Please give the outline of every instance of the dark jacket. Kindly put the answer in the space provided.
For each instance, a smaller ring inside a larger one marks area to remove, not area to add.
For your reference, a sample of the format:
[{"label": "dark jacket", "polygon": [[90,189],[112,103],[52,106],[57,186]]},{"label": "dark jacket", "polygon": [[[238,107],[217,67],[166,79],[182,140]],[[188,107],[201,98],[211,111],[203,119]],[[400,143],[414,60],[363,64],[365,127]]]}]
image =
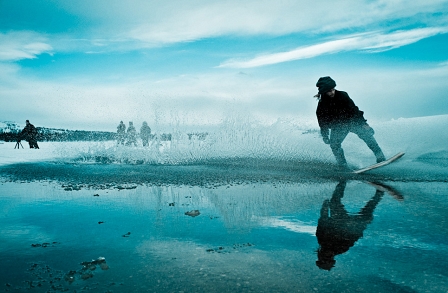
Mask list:
[{"label": "dark jacket", "polygon": [[341,126],[348,124],[359,124],[361,125],[366,123],[366,119],[364,119],[363,115],[363,111],[360,111],[353,101],[346,92],[335,90],[335,94],[334,97],[330,97],[324,94],[322,94],[317,107],[316,113],[319,125],[321,129],[321,133],[324,135],[328,135],[328,130],[334,127]]},{"label": "dark jacket", "polygon": [[117,133],[120,134],[124,134],[126,131],[126,127],[124,123],[120,123],[117,127]]},{"label": "dark jacket", "polygon": [[38,133],[38,132],[34,125],[30,123],[25,126],[25,127],[21,132],[21,137],[22,137],[28,141],[33,140],[35,140]]},{"label": "dark jacket", "polygon": [[151,135],[151,129],[148,125],[144,124],[140,129],[140,135],[142,139],[148,139]]}]

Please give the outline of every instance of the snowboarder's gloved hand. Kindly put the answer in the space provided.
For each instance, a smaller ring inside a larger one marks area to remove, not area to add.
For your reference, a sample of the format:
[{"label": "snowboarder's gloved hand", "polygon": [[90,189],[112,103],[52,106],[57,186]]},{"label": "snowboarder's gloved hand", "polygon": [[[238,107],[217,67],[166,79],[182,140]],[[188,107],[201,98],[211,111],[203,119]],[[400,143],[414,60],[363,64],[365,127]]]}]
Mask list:
[{"label": "snowboarder's gloved hand", "polygon": [[325,144],[330,144],[329,133],[329,129],[325,127],[321,127],[321,137],[322,137]]}]

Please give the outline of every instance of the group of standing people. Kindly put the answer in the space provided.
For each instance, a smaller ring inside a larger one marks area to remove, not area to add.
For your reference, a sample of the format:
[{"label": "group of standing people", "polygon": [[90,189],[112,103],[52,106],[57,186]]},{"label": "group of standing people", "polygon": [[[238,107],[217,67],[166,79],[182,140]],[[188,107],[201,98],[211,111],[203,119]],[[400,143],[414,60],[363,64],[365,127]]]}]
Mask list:
[{"label": "group of standing people", "polygon": [[[130,120],[127,130],[125,124],[121,120],[117,128],[117,143],[123,145],[132,146],[137,146],[137,132],[135,127]],[[143,146],[148,146],[151,138],[151,129],[148,125],[146,121],[144,121],[140,129],[140,137],[142,141]]]}]

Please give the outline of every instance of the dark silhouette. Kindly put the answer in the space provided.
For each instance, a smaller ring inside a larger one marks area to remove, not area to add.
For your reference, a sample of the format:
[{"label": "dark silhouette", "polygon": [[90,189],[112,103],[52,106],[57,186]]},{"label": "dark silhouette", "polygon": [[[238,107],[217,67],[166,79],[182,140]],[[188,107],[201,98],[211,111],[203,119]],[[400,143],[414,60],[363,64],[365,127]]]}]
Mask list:
[{"label": "dark silhouette", "polygon": [[[26,125],[22,131],[21,132],[20,137],[22,137],[27,141],[28,141],[30,148],[39,149],[39,147],[37,143],[37,136],[38,132],[35,126],[28,121],[30,120],[26,120]],[[19,139],[17,143],[20,143],[20,139]]]},{"label": "dark silhouette", "polygon": [[146,121],[145,122],[144,121],[140,130],[140,138],[141,136],[143,146],[148,146],[149,140],[151,136],[151,129],[148,125]]},{"label": "dark silhouette", "polygon": [[129,125],[127,131],[127,138],[126,145],[130,146],[131,145],[137,146],[137,142],[136,144],[137,139],[137,135],[136,130],[133,124],[133,122],[129,122]]},{"label": "dark silhouette", "polygon": [[320,246],[317,252],[318,258],[316,264],[320,269],[330,270],[336,262],[335,256],[346,252],[354,245],[356,241],[363,236],[363,233],[367,226],[373,219],[373,214],[374,210],[384,195],[384,191],[377,189],[374,195],[360,211],[359,213],[350,215],[346,210],[340,199],[343,198],[346,185],[346,181],[341,181],[336,187],[330,200],[325,200],[322,206],[316,232],[317,239]]},{"label": "dark silhouette", "polygon": [[117,127],[117,144],[121,144],[123,145],[125,144],[126,134],[126,127],[122,120]]},{"label": "dark silhouette", "polygon": [[320,78],[316,84],[319,90],[316,96],[319,100],[316,113],[323,140],[326,144],[329,144],[339,166],[343,169],[348,169],[347,162],[341,144],[350,131],[357,134],[367,145],[372,151],[376,157],[377,162],[381,162],[386,159],[382,151],[374,137],[374,130],[367,124],[367,120],[363,116],[364,112],[360,110],[346,92],[335,90],[336,83],[330,76]]}]

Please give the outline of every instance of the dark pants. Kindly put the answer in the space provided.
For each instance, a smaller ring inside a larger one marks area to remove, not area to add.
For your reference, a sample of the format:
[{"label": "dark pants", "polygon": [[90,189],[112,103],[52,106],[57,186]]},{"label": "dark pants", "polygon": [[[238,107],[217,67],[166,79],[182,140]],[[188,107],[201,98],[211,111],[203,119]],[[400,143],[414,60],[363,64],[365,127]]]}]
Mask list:
[{"label": "dark pants", "polygon": [[348,125],[338,126],[331,128],[330,139],[330,146],[338,164],[342,166],[347,165],[346,159],[341,145],[344,139],[345,139],[349,132],[355,133],[361,139],[362,139],[375,155],[377,159],[377,162],[385,160],[384,154],[376,141],[374,137],[374,132],[372,128],[366,128],[363,126],[369,126],[366,124],[361,125]]},{"label": "dark pants", "polygon": [[124,145],[125,143],[126,137],[125,133],[117,133],[117,144],[121,144]]},{"label": "dark pants", "polygon": [[37,140],[35,139],[28,139],[28,141],[30,148],[40,149],[39,148],[39,147],[37,143]]}]

